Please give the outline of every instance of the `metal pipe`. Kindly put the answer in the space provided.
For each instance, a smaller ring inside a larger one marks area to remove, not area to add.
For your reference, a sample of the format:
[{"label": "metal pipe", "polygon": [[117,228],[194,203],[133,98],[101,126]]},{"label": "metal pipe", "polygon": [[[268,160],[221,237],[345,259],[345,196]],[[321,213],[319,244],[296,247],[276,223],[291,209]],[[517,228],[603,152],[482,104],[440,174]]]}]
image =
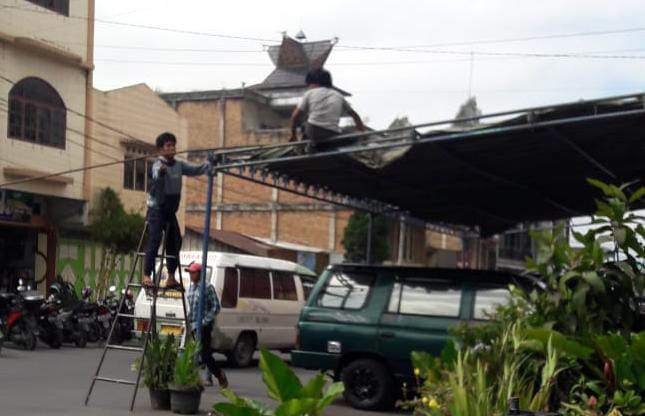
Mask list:
[{"label": "metal pipe", "polygon": [[368,212],[368,224],[367,237],[366,258],[366,263],[371,265],[372,261],[371,251],[372,243],[373,221],[373,214],[370,212]]},{"label": "metal pipe", "polygon": [[[390,129],[376,130],[365,132],[343,134],[327,139],[326,143],[350,139],[354,139],[368,136],[376,134],[393,133],[407,131],[413,129],[423,128],[470,121],[478,121],[484,119],[511,115],[516,114],[558,109],[560,108],[584,104],[594,104],[632,98],[637,100],[641,100],[645,93],[637,93],[614,96],[580,102],[567,102],[553,105],[549,105],[502,111],[478,116],[453,119],[448,119],[437,121],[417,124],[409,126]],[[258,149],[271,149],[284,147],[305,145],[309,141],[297,141],[297,142],[274,144],[276,145],[259,146],[235,149],[229,149],[223,150],[220,154],[229,154],[242,153]],[[393,140],[388,138],[384,138],[384,140]]]},{"label": "metal pipe", "polygon": [[272,159],[237,162],[220,165],[217,169],[226,170],[241,167],[276,164],[302,160],[308,160],[333,156],[388,149],[421,144],[436,143],[440,143],[453,140],[486,136],[519,131],[529,128],[533,130],[540,127],[546,127],[580,123],[592,120],[609,120],[626,116],[645,115],[645,110],[632,110],[600,115],[585,116],[573,117],[565,119],[539,122],[528,125],[512,126],[500,127],[492,129],[463,132],[431,136],[423,135],[417,140],[406,140],[390,144],[379,144],[372,146],[356,145],[339,149],[303,155],[281,157]]},{"label": "metal pipe", "polygon": [[[214,154],[210,151],[209,156],[208,183],[207,187],[206,210],[204,225],[204,230],[202,250],[202,259],[200,276],[199,299],[197,315],[195,325],[196,339],[201,342],[202,321],[204,314],[204,297],[206,289],[206,274],[210,232],[212,202],[213,184],[213,177],[215,173],[213,167]],[[198,360],[197,356],[194,360]]]}]

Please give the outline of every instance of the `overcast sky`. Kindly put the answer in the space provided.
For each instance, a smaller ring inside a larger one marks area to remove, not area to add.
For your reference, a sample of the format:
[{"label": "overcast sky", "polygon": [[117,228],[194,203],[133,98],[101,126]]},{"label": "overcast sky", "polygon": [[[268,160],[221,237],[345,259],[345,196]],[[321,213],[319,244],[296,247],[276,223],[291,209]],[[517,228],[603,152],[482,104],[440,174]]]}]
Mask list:
[{"label": "overcast sky", "polygon": [[[273,69],[264,45],[280,42],[282,30],[293,36],[302,28],[309,40],[340,39],[325,66],[332,72],[336,86],[352,93],[351,101],[356,110],[374,127],[384,128],[397,116],[407,115],[414,124],[452,117],[471,91],[484,113],[516,108],[645,91],[645,2],[636,0],[606,1],[543,0],[539,2],[490,0],[416,1],[282,1],[239,0],[233,1],[97,0],[96,19],[231,36],[255,38],[260,40],[244,40],[120,26],[96,22],[95,87],[105,90],[143,82],[164,92],[241,87],[261,82]],[[622,33],[481,44],[485,40],[508,39],[628,29]],[[560,58],[501,56],[497,53],[548,54],[597,54],[606,58]],[[402,48],[407,51],[360,49],[355,47]],[[631,59],[607,58],[616,55],[628,55]],[[165,49],[193,49],[183,51]]]}]

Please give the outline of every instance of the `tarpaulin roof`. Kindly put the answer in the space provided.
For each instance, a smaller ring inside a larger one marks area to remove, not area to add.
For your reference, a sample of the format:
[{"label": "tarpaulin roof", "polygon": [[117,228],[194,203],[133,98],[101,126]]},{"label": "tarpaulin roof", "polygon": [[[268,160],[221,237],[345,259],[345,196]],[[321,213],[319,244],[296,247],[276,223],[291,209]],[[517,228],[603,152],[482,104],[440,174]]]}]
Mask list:
[{"label": "tarpaulin roof", "polygon": [[[645,114],[642,95],[609,99],[538,108],[517,113],[511,118],[494,123],[458,129],[453,128],[420,132],[414,140],[406,138],[398,148],[392,144],[372,146],[380,150],[344,154],[341,146],[319,157],[287,158],[264,165],[270,172],[297,182],[322,188],[354,198],[375,200],[396,207],[423,221],[478,227],[484,235],[503,231],[521,222],[555,220],[594,213],[598,191],[585,181],[593,177],[613,184],[645,179]],[[280,156],[296,155],[296,149],[291,149]]]}]

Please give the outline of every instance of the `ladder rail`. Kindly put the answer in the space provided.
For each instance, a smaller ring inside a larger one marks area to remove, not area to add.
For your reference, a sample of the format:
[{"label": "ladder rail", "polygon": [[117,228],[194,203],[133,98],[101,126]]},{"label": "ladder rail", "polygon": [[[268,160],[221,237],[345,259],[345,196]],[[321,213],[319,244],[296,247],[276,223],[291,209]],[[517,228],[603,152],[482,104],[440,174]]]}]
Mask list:
[{"label": "ladder rail", "polygon": [[[106,356],[108,348],[107,347],[112,337],[119,318],[119,313],[123,307],[129,286],[134,276],[139,258],[138,254],[134,260],[132,268],[125,286],[126,290],[126,293],[122,295],[119,304],[115,318],[113,320],[102,354],[93,377],[83,405],[87,406],[90,397],[96,382],[99,377],[99,374]],[[145,225],[137,246],[137,252],[141,251],[141,248],[145,239],[146,232],[148,228],[148,223],[146,220]]]},{"label": "ladder rail", "polygon": [[[134,385],[134,390],[131,398],[129,409],[133,411],[141,380],[141,377],[145,363],[145,356],[152,336],[157,336],[157,303],[161,277],[164,265],[170,257],[177,259],[177,265],[179,269],[179,282],[182,295],[182,306],[184,313],[184,330],[183,339],[191,334],[187,310],[185,293],[179,260],[179,256],[166,256],[166,243],[170,224],[166,224],[161,243],[162,249],[161,255],[155,256],[161,259],[157,271],[153,275],[153,287],[147,290],[152,290],[152,301],[150,311],[150,317],[141,317],[137,319],[148,319],[148,324],[143,336],[143,344],[142,348],[132,347],[127,347],[109,344],[119,319],[128,318],[137,318],[134,313],[130,314],[121,313],[128,290],[132,287],[136,287],[146,290],[142,285],[133,283],[134,276],[140,259],[146,254],[141,251],[149,225],[146,221],[137,249],[131,271],[125,284],[126,292],[121,297],[116,315],[113,321],[97,367],[89,387],[84,403],[87,406],[97,380],[119,384]],[[110,349],[129,351],[140,351],[141,356],[135,381],[110,378],[99,376],[107,354]],[[181,318],[172,319],[160,318],[161,321],[167,320],[182,321]]]}]

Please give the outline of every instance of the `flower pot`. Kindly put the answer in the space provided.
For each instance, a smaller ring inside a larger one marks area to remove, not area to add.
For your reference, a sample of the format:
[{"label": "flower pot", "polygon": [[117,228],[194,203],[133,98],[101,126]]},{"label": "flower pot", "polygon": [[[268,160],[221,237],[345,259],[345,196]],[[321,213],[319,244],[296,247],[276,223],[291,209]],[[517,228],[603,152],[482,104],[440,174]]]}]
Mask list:
[{"label": "flower pot", "polygon": [[170,410],[171,408],[170,395],[170,391],[167,389],[149,389],[150,400],[152,409],[157,410]]},{"label": "flower pot", "polygon": [[170,389],[170,395],[171,409],[173,413],[186,414],[195,414],[198,412],[203,388],[201,386],[191,387],[172,386]]}]

